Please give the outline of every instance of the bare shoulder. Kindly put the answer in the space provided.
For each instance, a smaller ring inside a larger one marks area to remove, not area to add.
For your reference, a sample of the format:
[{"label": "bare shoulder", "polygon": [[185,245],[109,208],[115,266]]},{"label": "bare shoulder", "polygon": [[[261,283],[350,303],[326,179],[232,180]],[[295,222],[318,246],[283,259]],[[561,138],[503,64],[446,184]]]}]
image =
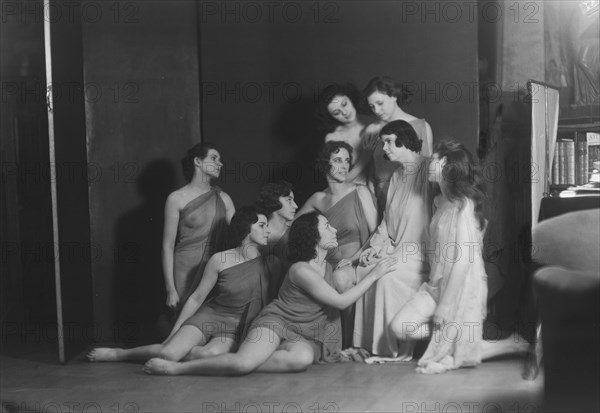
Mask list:
[{"label": "bare shoulder", "polygon": [[234,263],[239,260],[239,258],[235,249],[229,249],[229,250],[218,252],[211,256],[211,257],[206,265],[220,272],[223,270],[236,264]]},{"label": "bare shoulder", "polygon": [[174,207],[180,210],[187,202],[188,195],[185,186],[174,191],[167,197],[166,204],[167,207]]},{"label": "bare shoulder", "polygon": [[226,192],[220,191],[218,193],[221,198],[226,205],[233,205],[233,202],[231,198]]},{"label": "bare shoulder", "polygon": [[357,183],[356,188],[357,194],[362,197],[370,197],[372,194],[368,187],[366,185],[358,184]]},{"label": "bare shoulder", "polygon": [[332,141],[337,141],[342,140],[339,132],[337,129],[325,135],[325,140],[324,138],[325,143]]},{"label": "bare shoulder", "polygon": [[379,133],[383,125],[382,124],[378,122],[375,122],[368,125],[364,128],[364,132],[366,135]]},{"label": "bare shoulder", "polygon": [[320,209],[321,206],[324,200],[327,195],[326,193],[322,191],[318,191],[318,192],[313,193],[306,202],[306,205],[310,206],[314,208]]},{"label": "bare shoulder", "polygon": [[289,273],[290,279],[295,282],[303,280],[312,278],[318,275],[317,271],[309,264],[306,262],[298,262],[293,264],[290,268]]}]

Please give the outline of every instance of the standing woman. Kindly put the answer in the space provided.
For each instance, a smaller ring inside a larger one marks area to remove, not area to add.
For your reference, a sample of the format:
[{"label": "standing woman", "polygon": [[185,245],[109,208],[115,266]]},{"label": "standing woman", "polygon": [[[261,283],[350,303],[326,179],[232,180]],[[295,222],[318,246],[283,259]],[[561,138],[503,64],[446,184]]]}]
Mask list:
[{"label": "standing woman", "polygon": [[371,148],[364,144],[363,140],[365,128],[368,121],[358,114],[357,109],[360,100],[360,96],[356,87],[351,84],[333,84],[325,88],[319,98],[316,115],[321,127],[326,131],[325,142],[340,141],[347,143],[352,147],[354,155],[354,162],[347,178],[349,182],[367,185],[372,185],[372,168],[371,164],[373,153]]},{"label": "standing woman", "polygon": [[235,211],[231,198],[217,187],[211,186],[211,180],[218,178],[223,165],[218,151],[215,146],[209,143],[204,143],[193,146],[181,161],[184,177],[189,183],[170,194],[166,202],[162,252],[163,270],[167,294],[167,306],[171,308],[180,308],[191,293],[196,289],[202,277],[207,260],[217,251],[226,245],[227,227]]},{"label": "standing woman", "polygon": [[379,133],[382,127],[391,121],[402,120],[410,124],[422,142],[421,154],[426,157],[431,156],[432,152],[432,131],[430,126],[424,119],[420,119],[406,112],[402,108],[408,104],[413,93],[407,86],[394,82],[390,77],[376,77],[371,79],[364,90],[363,95],[372,111],[380,120],[367,126],[365,130],[365,138],[374,148],[373,156],[374,178],[376,185],[376,196],[378,201],[379,211],[383,210],[390,178],[399,165],[395,162],[385,162],[383,147],[378,141]]},{"label": "standing woman", "polygon": [[[314,193],[299,211],[299,215],[312,211],[316,211],[325,216],[337,231],[338,246],[328,251],[327,261],[335,269],[343,259],[342,268],[335,272],[333,284],[338,292],[344,292],[356,284],[356,274],[354,266],[343,263],[358,261],[362,249],[377,226],[377,212],[373,196],[367,187],[351,182],[347,179],[353,168],[352,156],[353,152],[351,147],[347,143],[338,141],[326,142],[317,159],[317,169],[326,176],[328,187],[323,191]],[[352,346],[352,337],[354,325],[354,306],[350,306],[342,312],[342,330],[344,348]]]},{"label": "standing woman", "polygon": [[290,255],[294,262],[285,278],[277,299],[263,309],[254,321],[250,330],[236,353],[223,354],[218,356],[182,362],[176,362],[155,358],[146,363],[144,371],[149,374],[176,375],[186,374],[234,376],[247,374],[254,371],[269,372],[300,372],[313,363],[321,361],[336,361],[341,344],[331,339],[331,330],[326,310],[327,305],[341,310],[356,301],[376,280],[393,269],[396,259],[391,258],[383,259],[355,286],[340,295],[323,280],[332,269],[325,260],[327,250],[336,247],[336,231],[323,216],[313,212],[297,218],[290,227]]}]

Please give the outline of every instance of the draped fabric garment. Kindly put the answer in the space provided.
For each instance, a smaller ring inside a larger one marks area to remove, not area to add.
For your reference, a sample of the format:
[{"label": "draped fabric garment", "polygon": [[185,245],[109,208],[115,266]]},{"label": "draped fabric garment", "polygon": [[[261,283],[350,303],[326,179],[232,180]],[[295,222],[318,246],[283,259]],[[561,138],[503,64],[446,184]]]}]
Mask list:
[{"label": "draped fabric garment", "polygon": [[[331,362],[340,361],[341,341],[339,312],[328,312],[328,307],[316,300],[290,279],[288,271],[279,292],[278,298],[265,307],[252,323],[252,327],[258,327],[269,328],[283,340],[296,341],[300,338],[307,340],[313,347],[315,351],[315,362]],[[325,281],[331,284],[332,267],[327,263],[326,268]]]},{"label": "draped fabric garment", "polygon": [[329,222],[337,231],[337,235],[338,247],[328,252],[327,260],[334,269],[341,259],[348,259],[358,252],[362,246],[366,243],[370,235],[369,230],[361,200],[357,190],[355,189],[343,197],[326,211],[322,212],[318,211],[327,218]]},{"label": "draped fabric garment", "polygon": [[197,197],[188,203],[181,211],[178,226],[178,232],[174,252],[174,266],[173,270],[175,287],[180,298],[180,304],[183,305],[189,296],[197,287],[202,277],[207,260],[216,252],[223,249],[227,235],[227,226],[224,202],[219,194],[220,190],[214,186],[210,191]]},{"label": "draped fabric garment", "polygon": [[291,265],[291,262],[288,257],[289,253],[288,243],[289,237],[289,227],[284,233],[279,240],[270,243],[264,247],[261,247],[261,252],[264,257],[272,257],[267,260],[268,270],[271,275],[270,289],[270,293],[273,297],[277,297],[279,290],[286,275]]},{"label": "draped fabric garment", "polygon": [[[399,343],[388,327],[398,312],[412,297],[427,277],[429,269],[423,249],[427,240],[428,227],[431,216],[431,207],[427,175],[428,159],[420,156],[415,164],[406,164],[396,170],[391,178],[383,220],[371,240],[370,246],[380,252],[381,257],[395,256],[398,260],[394,271],[383,276],[357,301],[353,342],[354,346],[363,348],[375,355],[386,357],[406,357],[411,355],[411,347],[406,343]],[[358,266],[357,271],[359,279],[365,276],[372,268]]]},{"label": "draped fabric garment", "polygon": [[[402,165],[398,162],[390,161],[385,159],[383,149],[383,145],[379,142],[373,154],[374,179],[376,184],[376,195],[378,202],[378,211],[383,211],[385,206],[386,196],[392,175],[397,168]],[[426,157],[432,156],[432,148],[428,147],[427,136],[427,122],[423,119],[417,119],[407,123],[412,126],[419,138],[423,143],[420,153]]]},{"label": "draped fabric garment", "polygon": [[482,326],[486,313],[487,289],[487,279],[482,256],[483,234],[475,215],[473,202],[465,199],[464,204],[459,201],[451,202],[442,202],[435,214],[430,225],[430,239],[428,247],[428,256],[431,268],[430,281],[422,285],[422,290],[427,291],[436,302],[436,313],[445,320],[445,325],[431,339],[426,351],[418,363],[421,368],[439,372],[464,366],[472,366],[481,363]]},{"label": "draped fabric garment", "polygon": [[197,312],[186,321],[183,325],[194,325],[208,337],[232,337],[239,342],[248,325],[258,314],[262,308],[274,298],[271,294],[270,285],[271,275],[267,261],[275,258],[262,256],[225,269],[220,272],[214,290],[214,296],[203,304]]},{"label": "draped fabric garment", "polygon": [[[348,259],[358,252],[364,244],[368,241],[370,234],[363,207],[358,191],[355,189],[346,195],[326,211],[321,213],[328,219],[330,223],[337,231],[337,236],[338,246],[328,252],[326,260],[335,269],[341,259]],[[342,332],[343,338],[343,347],[347,348],[352,346],[352,340],[354,325],[354,316],[355,306],[353,305],[341,311]]]}]

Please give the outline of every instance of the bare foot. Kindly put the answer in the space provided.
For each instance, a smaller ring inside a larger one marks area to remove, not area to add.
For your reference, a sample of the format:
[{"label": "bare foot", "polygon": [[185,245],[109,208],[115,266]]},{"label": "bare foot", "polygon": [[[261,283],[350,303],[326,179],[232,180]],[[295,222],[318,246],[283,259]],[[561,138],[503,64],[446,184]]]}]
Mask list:
[{"label": "bare foot", "polygon": [[419,366],[416,369],[417,372],[423,374],[439,374],[443,373],[452,368],[454,364],[454,360],[452,356],[447,355],[438,362],[429,362],[421,364],[419,362]]},{"label": "bare foot", "polygon": [[142,369],[146,374],[157,375],[172,375],[176,374],[175,369],[178,362],[175,362],[163,359],[157,358],[153,358],[146,362]]},{"label": "bare foot", "polygon": [[118,349],[110,348],[94,348],[87,354],[88,362],[111,362],[118,361]]}]

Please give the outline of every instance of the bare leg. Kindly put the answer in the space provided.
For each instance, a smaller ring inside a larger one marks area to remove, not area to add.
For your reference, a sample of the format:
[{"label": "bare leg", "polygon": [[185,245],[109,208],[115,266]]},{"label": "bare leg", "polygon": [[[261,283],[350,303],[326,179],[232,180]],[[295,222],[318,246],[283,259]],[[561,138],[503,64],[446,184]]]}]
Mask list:
[{"label": "bare leg", "polygon": [[179,360],[187,354],[192,347],[205,341],[204,334],[197,328],[193,326],[187,325],[180,328],[175,335],[164,344],[157,344],[142,346],[130,349],[114,348],[96,348],[90,351],[87,357],[90,362],[113,361],[146,361],[153,357],[159,357],[171,360]]},{"label": "bare leg", "polygon": [[408,302],[402,308],[396,315],[390,324],[390,328],[399,340],[407,341],[408,340],[418,340],[430,338],[431,334],[428,323],[433,315],[436,307],[436,303],[428,292],[420,291]]},{"label": "bare leg", "polygon": [[211,357],[235,351],[238,347],[237,343],[233,337],[212,337],[206,345],[193,347],[187,355],[183,359],[183,361],[188,361],[196,359]]},{"label": "bare leg", "polygon": [[522,354],[528,351],[530,344],[521,336],[515,333],[514,333],[505,339],[494,341],[490,341],[484,340],[482,343],[482,360],[486,360],[495,357],[511,354]]},{"label": "bare leg", "polygon": [[213,357],[182,362],[172,362],[155,358],[148,361],[145,365],[143,369],[148,374],[171,375],[198,374],[196,375],[217,375],[234,376],[247,374],[253,371],[265,362],[276,350],[280,343],[280,338],[268,328],[264,327],[258,327],[251,329],[245,340],[241,345],[237,353],[228,353]]},{"label": "bare leg", "polygon": [[300,339],[292,341],[284,341],[264,364],[258,367],[256,371],[277,373],[280,372],[299,372],[304,370],[314,362],[314,351],[310,344],[305,339]]}]

